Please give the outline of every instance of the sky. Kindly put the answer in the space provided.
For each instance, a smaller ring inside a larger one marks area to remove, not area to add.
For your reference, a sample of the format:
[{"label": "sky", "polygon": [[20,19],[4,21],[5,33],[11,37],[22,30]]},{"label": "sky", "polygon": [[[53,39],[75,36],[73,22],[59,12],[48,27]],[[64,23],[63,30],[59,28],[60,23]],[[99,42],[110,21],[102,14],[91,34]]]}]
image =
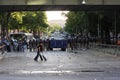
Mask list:
[{"label": "sky", "polygon": [[68,11],[46,11],[47,17],[47,19],[48,21],[53,20],[66,20],[66,17],[63,15],[61,15],[62,13],[63,12],[67,13]]}]

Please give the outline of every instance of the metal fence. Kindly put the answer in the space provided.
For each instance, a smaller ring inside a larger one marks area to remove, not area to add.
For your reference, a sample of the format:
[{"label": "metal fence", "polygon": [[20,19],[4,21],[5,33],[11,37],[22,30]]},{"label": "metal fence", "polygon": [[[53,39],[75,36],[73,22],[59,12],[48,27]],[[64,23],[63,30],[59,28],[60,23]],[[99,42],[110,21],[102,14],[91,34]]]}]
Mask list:
[{"label": "metal fence", "polygon": [[[77,42],[73,41],[75,42],[70,43],[68,49],[69,47],[70,52],[71,51],[75,53],[76,52],[80,52],[81,50],[85,50],[89,49],[99,51],[104,53],[108,53],[112,55],[119,56],[120,56],[120,45],[115,45],[103,44],[95,42]],[[71,47],[71,50],[70,49]]]},{"label": "metal fence", "polygon": [[116,56],[120,56],[120,45],[112,45],[106,44],[94,43],[90,43],[89,46],[90,49],[96,50],[104,53],[108,53]]}]

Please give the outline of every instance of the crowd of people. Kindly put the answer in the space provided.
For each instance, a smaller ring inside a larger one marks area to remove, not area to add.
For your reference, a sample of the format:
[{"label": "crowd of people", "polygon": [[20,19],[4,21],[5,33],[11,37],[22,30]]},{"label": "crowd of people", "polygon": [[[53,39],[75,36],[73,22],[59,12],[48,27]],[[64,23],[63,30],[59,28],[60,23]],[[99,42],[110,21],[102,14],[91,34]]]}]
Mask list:
[{"label": "crowd of people", "polygon": [[4,38],[1,43],[7,46],[5,46],[5,47],[8,52],[25,52],[26,50],[32,52],[33,50],[36,54],[37,53],[34,59],[36,61],[38,61],[39,56],[42,62],[43,61],[47,61],[47,59],[43,54],[44,47],[43,43],[45,43],[45,41],[41,40],[38,41],[34,39],[28,41],[28,42],[24,39],[17,39],[19,40],[11,38],[10,40],[9,40],[5,38]]},{"label": "crowd of people", "polygon": [[10,38],[12,39],[6,39],[6,38],[2,40],[2,44],[3,42],[6,46],[6,50],[9,52],[22,52],[26,51],[35,52],[37,49],[38,44],[39,46],[39,42],[42,42],[44,46],[45,49],[48,50],[49,50],[48,45],[49,44],[48,40],[43,40],[39,39],[39,40],[32,39],[28,41],[27,41],[24,39],[14,39]]},{"label": "crowd of people", "polygon": [[[44,50],[48,50],[46,51],[50,50],[50,40],[48,39],[43,39],[45,40],[40,39],[38,40],[32,39],[27,42],[25,39],[18,39],[20,40],[13,39],[9,39],[11,40],[4,39],[3,41],[6,45],[7,51],[9,52],[13,52],[11,51],[16,52],[21,52],[28,51],[33,52],[31,51],[35,52],[37,49],[37,47],[40,41],[41,42],[43,43]],[[92,37],[80,35],[79,34],[77,35],[72,35],[66,38],[68,46],[68,48],[71,48],[71,50],[78,49],[88,49],[89,47],[89,43],[94,43],[98,40],[97,39],[96,37]]]},{"label": "crowd of people", "polygon": [[71,50],[78,49],[88,49],[89,48],[89,44],[92,43],[96,43],[98,40],[98,38],[94,36],[95,37],[90,37],[92,36],[77,34],[79,35],[73,35],[69,38],[68,39],[68,44],[70,49],[71,47]]}]

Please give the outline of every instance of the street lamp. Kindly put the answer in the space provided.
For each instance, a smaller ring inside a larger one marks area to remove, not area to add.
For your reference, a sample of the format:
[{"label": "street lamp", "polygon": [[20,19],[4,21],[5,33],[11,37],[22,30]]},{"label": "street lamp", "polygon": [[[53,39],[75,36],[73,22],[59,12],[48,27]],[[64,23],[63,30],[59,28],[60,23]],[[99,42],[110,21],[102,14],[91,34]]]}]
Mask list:
[{"label": "street lamp", "polygon": [[82,4],[86,4],[86,1],[84,0],[82,2]]}]

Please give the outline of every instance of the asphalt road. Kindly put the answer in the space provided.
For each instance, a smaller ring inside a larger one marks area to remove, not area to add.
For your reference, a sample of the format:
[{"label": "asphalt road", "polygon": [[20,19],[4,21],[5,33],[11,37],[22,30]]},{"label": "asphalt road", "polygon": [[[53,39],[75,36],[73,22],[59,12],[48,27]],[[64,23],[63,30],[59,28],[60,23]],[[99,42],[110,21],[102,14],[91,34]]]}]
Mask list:
[{"label": "asphalt road", "polygon": [[24,52],[15,52],[7,53],[3,59],[1,60],[0,61],[0,80],[38,80],[36,79],[43,80],[120,80],[120,57],[118,57],[103,53],[90,50],[82,50],[78,53],[65,52],[57,50],[53,51],[48,51],[44,52],[44,54],[48,60],[46,61],[40,61],[40,60],[37,62],[32,59],[36,56],[36,52],[29,52],[27,51],[23,53]]}]

